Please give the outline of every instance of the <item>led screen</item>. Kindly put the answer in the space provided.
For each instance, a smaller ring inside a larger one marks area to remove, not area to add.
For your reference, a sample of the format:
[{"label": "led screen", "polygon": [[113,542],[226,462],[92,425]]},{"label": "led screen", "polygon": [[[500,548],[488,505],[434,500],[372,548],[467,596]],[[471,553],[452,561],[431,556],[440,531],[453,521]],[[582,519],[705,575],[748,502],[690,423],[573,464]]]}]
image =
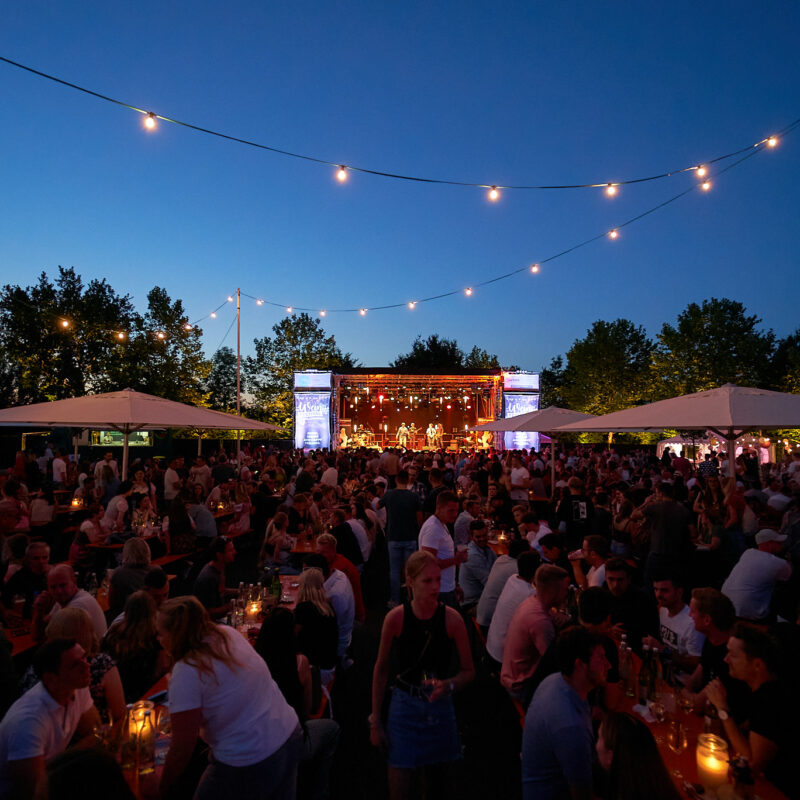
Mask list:
[{"label": "led screen", "polygon": [[[503,397],[505,419],[538,410],[539,406],[539,394],[521,394],[504,392]],[[539,432],[525,432],[505,431],[504,436],[504,444],[506,449],[522,450],[520,449],[539,449]]]},{"label": "led screen", "polygon": [[294,394],[294,417],[295,421],[294,444],[296,448],[330,448],[330,392],[303,392]]},{"label": "led screen", "polygon": [[514,373],[510,372],[503,373],[503,384],[505,390],[520,390],[539,391],[539,373],[518,372]]},{"label": "led screen", "polygon": [[294,388],[313,389],[327,389],[331,387],[332,372],[324,372],[309,371],[305,372],[294,372]]}]

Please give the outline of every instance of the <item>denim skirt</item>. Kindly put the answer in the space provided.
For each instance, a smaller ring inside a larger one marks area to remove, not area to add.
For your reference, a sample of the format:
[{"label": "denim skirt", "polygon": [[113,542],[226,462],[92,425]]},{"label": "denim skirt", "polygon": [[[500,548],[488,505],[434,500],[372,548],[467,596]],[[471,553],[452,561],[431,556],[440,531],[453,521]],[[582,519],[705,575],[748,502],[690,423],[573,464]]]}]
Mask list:
[{"label": "denim skirt", "polygon": [[387,724],[389,747],[388,763],[392,768],[411,769],[423,766],[451,762],[461,758],[461,753],[454,709],[451,697],[441,698],[432,703],[426,699],[413,696],[395,687],[392,691]]}]

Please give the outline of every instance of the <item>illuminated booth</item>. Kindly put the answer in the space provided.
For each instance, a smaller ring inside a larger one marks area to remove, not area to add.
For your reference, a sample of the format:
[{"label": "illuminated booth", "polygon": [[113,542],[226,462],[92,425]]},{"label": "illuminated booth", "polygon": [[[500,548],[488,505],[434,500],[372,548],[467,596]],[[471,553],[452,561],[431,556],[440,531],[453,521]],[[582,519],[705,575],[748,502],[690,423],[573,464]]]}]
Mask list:
[{"label": "illuminated booth", "polygon": [[469,431],[475,425],[536,410],[539,406],[539,373],[509,372],[501,369],[475,370],[431,370],[423,374],[396,368],[352,368],[335,372],[311,370],[294,373],[294,444],[296,448],[309,449],[361,446],[378,448],[404,446],[417,450],[447,448],[453,450],[478,447],[504,449],[538,448],[539,436],[536,432],[508,432],[496,435]]}]

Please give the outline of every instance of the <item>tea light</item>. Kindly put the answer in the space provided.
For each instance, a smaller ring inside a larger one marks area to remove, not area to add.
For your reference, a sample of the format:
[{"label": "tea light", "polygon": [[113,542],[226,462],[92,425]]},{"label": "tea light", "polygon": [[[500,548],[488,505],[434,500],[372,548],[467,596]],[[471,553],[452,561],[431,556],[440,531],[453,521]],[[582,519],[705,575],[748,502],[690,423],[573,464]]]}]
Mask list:
[{"label": "tea light", "polygon": [[727,782],[729,769],[728,758],[728,745],[720,736],[705,733],[698,736],[696,756],[698,782],[708,789],[715,789]]},{"label": "tea light", "polygon": [[251,602],[247,607],[247,616],[249,621],[255,621],[260,611],[260,604],[257,602]]},{"label": "tea light", "polygon": [[81,499],[76,497],[72,499],[71,503],[72,507],[76,507],[76,508],[81,506]]}]

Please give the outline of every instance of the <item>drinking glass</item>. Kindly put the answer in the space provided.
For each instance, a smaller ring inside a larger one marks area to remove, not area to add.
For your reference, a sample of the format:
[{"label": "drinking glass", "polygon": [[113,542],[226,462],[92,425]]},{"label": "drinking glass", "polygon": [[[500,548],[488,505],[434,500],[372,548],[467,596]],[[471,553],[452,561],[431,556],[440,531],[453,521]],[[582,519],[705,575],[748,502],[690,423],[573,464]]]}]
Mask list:
[{"label": "drinking glass", "polygon": [[691,695],[685,690],[678,695],[677,699],[677,703],[679,707],[684,713],[688,714],[692,709],[693,705],[693,701]]},{"label": "drinking glass", "polygon": [[667,735],[667,743],[669,748],[676,756],[675,760],[676,764],[675,768],[671,771],[674,776],[678,778],[684,777],[678,768],[678,758],[687,748],[688,742],[686,729],[681,721],[677,720],[672,720],[669,724]]}]

